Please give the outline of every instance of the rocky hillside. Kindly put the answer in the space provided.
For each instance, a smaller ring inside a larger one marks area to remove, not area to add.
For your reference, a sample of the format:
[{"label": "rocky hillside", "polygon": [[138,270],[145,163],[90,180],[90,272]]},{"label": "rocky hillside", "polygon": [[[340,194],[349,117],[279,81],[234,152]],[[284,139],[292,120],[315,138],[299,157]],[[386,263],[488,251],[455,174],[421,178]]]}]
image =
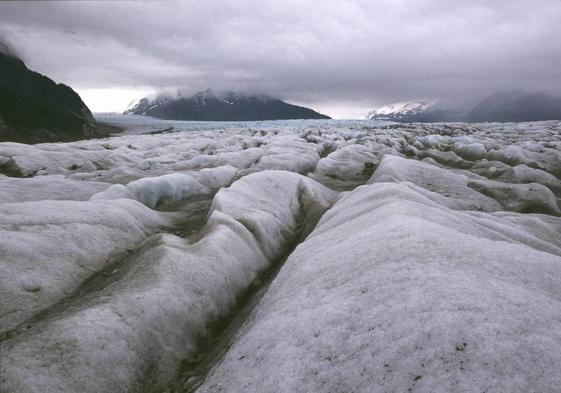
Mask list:
[{"label": "rocky hillside", "polygon": [[10,54],[0,52],[0,141],[9,141],[27,143],[66,141],[105,136],[120,129],[97,123],[88,108],[76,92],[66,85],[57,83],[45,76],[28,69],[22,60]]}]

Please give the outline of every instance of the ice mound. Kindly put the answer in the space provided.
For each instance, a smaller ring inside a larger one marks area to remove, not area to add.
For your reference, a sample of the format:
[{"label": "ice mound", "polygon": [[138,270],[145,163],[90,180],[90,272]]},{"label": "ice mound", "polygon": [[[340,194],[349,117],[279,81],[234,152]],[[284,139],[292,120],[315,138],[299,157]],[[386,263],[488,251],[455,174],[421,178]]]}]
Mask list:
[{"label": "ice mound", "polygon": [[543,185],[538,183],[518,184],[511,184],[487,180],[472,180],[467,184],[474,189],[497,200],[507,210],[515,211],[525,213],[540,213],[556,215],[561,215],[561,212],[557,204],[556,197],[550,189]]},{"label": "ice mound", "polygon": [[28,145],[16,143],[0,143],[0,161],[10,162],[13,174],[24,177],[31,176],[39,173],[44,174],[66,174],[85,165],[95,167],[92,163],[101,161],[109,154],[107,150],[100,146],[94,149],[84,149],[77,147],[83,144],[90,146],[96,142],[89,142],[81,142],[62,144],[54,144],[50,143],[34,145]]},{"label": "ice mound", "polygon": [[270,259],[281,252],[283,247],[289,246],[291,242],[298,240],[294,234],[298,232],[305,237],[313,227],[321,215],[335,200],[337,193],[321,186],[313,180],[285,171],[265,171],[258,174],[242,178],[233,184],[230,188],[221,190],[214,198],[211,211],[219,211],[239,221],[259,241],[263,254]]},{"label": "ice mound", "polygon": [[127,188],[131,193],[135,199],[147,206],[153,208],[157,205],[160,200],[164,198],[168,198],[175,201],[180,201],[196,195],[207,194],[210,192],[207,188],[203,186],[191,176],[182,174],[170,174],[152,178],[143,178],[127,184]]},{"label": "ice mound", "polygon": [[377,182],[410,182],[419,186],[427,190],[435,192],[441,195],[440,202],[445,206],[456,209],[465,210],[492,211],[502,210],[502,206],[497,201],[478,192],[470,188],[468,184],[471,178],[464,173],[454,172],[428,163],[390,155],[386,155],[368,182],[370,184]]},{"label": "ice mound", "polygon": [[332,188],[344,190],[348,190],[352,189],[358,185],[364,184],[372,174],[380,161],[381,154],[377,154],[372,147],[363,145],[353,144],[338,149],[320,160],[311,177],[325,184],[329,184]]},{"label": "ice mound", "polygon": [[193,174],[199,183],[211,190],[217,191],[221,188],[229,186],[237,175],[238,169],[230,165],[226,165],[213,168],[205,168]]},{"label": "ice mound", "polygon": [[[63,392],[109,392],[138,389],[142,386],[162,386],[174,373],[181,360],[195,356],[199,340],[207,334],[211,322],[228,314],[238,298],[265,268],[276,262],[293,242],[335,201],[338,195],[310,179],[288,172],[266,171],[239,179],[231,188],[218,191],[203,237],[193,243],[172,235],[158,235],[147,240],[129,259],[120,279],[101,289],[95,296],[76,297],[65,309],[2,344],[2,353],[5,361],[2,372],[3,391],[14,392],[41,390]],[[122,204],[133,201],[115,201]]]},{"label": "ice mound", "polygon": [[190,198],[208,195],[222,187],[229,185],[238,171],[232,166],[217,167],[219,168],[202,169],[201,171],[188,174],[171,174],[154,177],[150,177],[144,178],[130,182],[125,186],[118,184],[92,196],[91,200],[116,199],[123,198],[134,199],[151,208],[155,208],[162,200],[183,201]]},{"label": "ice mound", "polygon": [[210,373],[198,392],[238,391],[241,387],[245,392],[394,392],[399,391],[438,392],[491,390],[497,392],[530,391],[555,392],[561,383],[561,321],[558,314],[561,309],[561,239],[550,237],[561,223],[558,218],[548,217],[535,226],[518,213],[476,213],[448,209],[429,199],[413,184],[375,183],[350,192],[323,216],[314,232],[293,252],[223,358]]},{"label": "ice mound", "polygon": [[148,235],[168,223],[166,219],[137,202],[130,200],[112,201],[38,201],[7,204],[0,204],[0,299],[0,332],[6,332],[38,312],[56,303],[76,290],[85,278],[110,263],[111,259],[143,240]]},{"label": "ice mound", "polygon": [[471,139],[465,142],[459,142],[454,145],[454,152],[459,156],[466,160],[471,161],[476,161],[484,159],[487,155],[487,149],[483,143],[475,142]]},{"label": "ice mound", "polygon": [[320,158],[319,154],[320,146],[315,144],[307,143],[297,136],[291,135],[277,135],[268,143],[259,147],[261,151],[261,155],[239,172],[242,175],[252,173],[264,170],[282,170],[305,174],[313,170]]},{"label": "ice mound", "polygon": [[514,167],[508,167],[497,179],[501,181],[511,183],[538,183],[544,185],[561,196],[561,181],[551,174],[543,170],[528,167],[528,166],[522,164]]},{"label": "ice mound", "polygon": [[84,181],[71,180],[59,175],[45,176],[27,179],[23,179],[4,176],[0,176],[0,204],[5,203],[46,200],[87,200],[94,194],[102,191],[108,188],[110,184],[102,182]]}]

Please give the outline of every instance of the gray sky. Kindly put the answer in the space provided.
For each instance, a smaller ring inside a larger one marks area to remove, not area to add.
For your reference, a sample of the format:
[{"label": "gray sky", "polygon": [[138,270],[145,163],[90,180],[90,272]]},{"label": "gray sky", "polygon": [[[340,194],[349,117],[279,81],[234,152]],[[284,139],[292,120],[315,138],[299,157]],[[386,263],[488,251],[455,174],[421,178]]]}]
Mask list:
[{"label": "gray sky", "polygon": [[370,109],[388,103],[413,99],[436,99],[442,102],[472,100],[501,89],[518,88],[561,94],[561,0],[481,0],[281,1],[247,0],[227,1],[194,0],[177,2],[85,2],[0,2],[0,33],[19,53],[29,67],[75,88],[93,111],[122,110],[131,99],[152,93],[180,88],[187,92],[196,92],[207,88],[264,93],[309,106],[336,117],[362,116]]}]

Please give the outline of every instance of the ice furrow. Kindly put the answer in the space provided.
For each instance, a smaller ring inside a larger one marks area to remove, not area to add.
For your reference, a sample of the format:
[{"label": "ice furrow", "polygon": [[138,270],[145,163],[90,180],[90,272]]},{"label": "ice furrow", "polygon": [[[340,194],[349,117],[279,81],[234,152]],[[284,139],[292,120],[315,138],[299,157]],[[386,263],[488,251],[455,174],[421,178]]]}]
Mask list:
[{"label": "ice furrow", "polygon": [[76,290],[84,280],[94,272],[101,269],[126,252],[127,248],[136,246],[149,235],[172,225],[171,216],[155,212],[139,203],[131,200],[97,201],[52,201],[46,200],[0,205],[0,299],[0,333],[9,331],[37,313],[54,305]]},{"label": "ice furrow", "polygon": [[525,392],[530,391],[555,392],[561,382],[561,323],[559,318],[561,307],[561,238],[550,235],[560,228],[561,220],[556,217],[505,212],[468,212],[458,196],[446,206],[441,205],[442,195],[407,182],[383,177],[382,173],[418,173],[417,163],[390,159],[379,167],[370,184],[345,194],[322,218],[314,230],[289,257],[265,294],[236,335],[220,362],[216,363],[196,391],[200,393],[231,392],[371,392],[404,391],[433,392],[468,391]]},{"label": "ice furrow", "polygon": [[[279,233],[298,233],[298,222],[310,220],[333,203],[337,194],[300,175],[279,171],[267,171],[245,177],[216,194],[202,238],[193,243],[173,235],[157,235],[133,257],[137,260],[120,280],[111,283],[80,303],[18,335],[2,342],[3,365],[1,374],[3,391],[12,392],[56,391],[61,392],[106,392],[133,390],[149,386],[164,386],[175,373],[181,361],[197,355],[201,339],[207,336],[212,322],[229,314],[238,300],[259,275],[271,266],[290,246]],[[261,243],[240,223],[242,219],[253,222],[255,230],[261,234]],[[297,217],[311,211],[313,216]]]},{"label": "ice furrow", "polygon": [[[299,211],[297,218],[297,228],[287,240],[285,250],[271,263],[269,267],[258,276],[239,298],[229,314],[213,323],[208,336],[199,345],[198,354],[183,361],[177,375],[163,392],[180,392],[185,393],[194,392],[204,380],[211,369],[219,363],[228,350],[236,335],[240,330],[269,287],[287,259],[298,245],[304,241],[327,210],[323,207],[313,209],[313,204],[308,200],[309,196],[305,185],[301,183],[298,193]],[[161,388],[146,386],[138,390],[143,393],[162,392]],[[264,256],[267,251],[263,250]]]},{"label": "ice furrow", "polygon": [[[190,237],[205,225],[212,198],[207,197],[203,198],[199,197],[184,201],[179,205],[174,203],[172,208],[176,211],[181,210],[180,218],[175,218],[168,228],[158,228],[158,233],[151,235],[137,244],[128,244],[127,249],[110,257],[104,266],[82,280],[76,290],[54,303],[49,304],[27,319],[14,326],[9,330],[4,331],[0,336],[0,341],[14,337],[33,328],[37,325],[51,319],[56,318],[67,310],[78,308],[87,301],[98,296],[100,291],[112,284],[126,277],[139,261],[136,255],[154,244],[155,238],[164,233],[172,233],[182,237]],[[90,268],[90,263],[81,266],[85,269]],[[170,209],[169,203],[160,208]],[[123,228],[116,227],[113,229],[118,230]],[[19,312],[18,308],[12,312]]]}]

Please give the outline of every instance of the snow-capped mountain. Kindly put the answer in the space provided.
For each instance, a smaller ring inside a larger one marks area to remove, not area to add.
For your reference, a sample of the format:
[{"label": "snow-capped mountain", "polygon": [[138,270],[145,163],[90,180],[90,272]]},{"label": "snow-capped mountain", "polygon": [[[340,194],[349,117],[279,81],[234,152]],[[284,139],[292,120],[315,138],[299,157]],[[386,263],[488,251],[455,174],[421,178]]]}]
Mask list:
[{"label": "snow-capped mountain", "polygon": [[366,119],[402,122],[520,122],[554,120],[561,120],[561,98],[538,92],[528,92],[520,90],[508,90],[496,93],[482,100],[474,107],[465,107],[458,109],[448,109],[434,102],[422,101],[411,101],[392,104],[381,107],[369,113]]},{"label": "snow-capped mountain", "polygon": [[433,103],[426,101],[410,101],[406,102],[395,103],[383,106],[368,113],[365,119],[376,120],[399,121],[410,121],[410,119],[421,114],[426,113],[428,109],[432,107]]},{"label": "snow-capped mountain", "polygon": [[174,96],[163,95],[152,98],[143,98],[129,107],[123,114],[146,115],[157,118],[171,120],[223,121],[243,121],[266,120],[295,119],[328,119],[330,118],[311,109],[290,104],[279,99],[265,95],[249,95],[233,92],[215,92],[210,89],[187,97],[179,93]]}]

